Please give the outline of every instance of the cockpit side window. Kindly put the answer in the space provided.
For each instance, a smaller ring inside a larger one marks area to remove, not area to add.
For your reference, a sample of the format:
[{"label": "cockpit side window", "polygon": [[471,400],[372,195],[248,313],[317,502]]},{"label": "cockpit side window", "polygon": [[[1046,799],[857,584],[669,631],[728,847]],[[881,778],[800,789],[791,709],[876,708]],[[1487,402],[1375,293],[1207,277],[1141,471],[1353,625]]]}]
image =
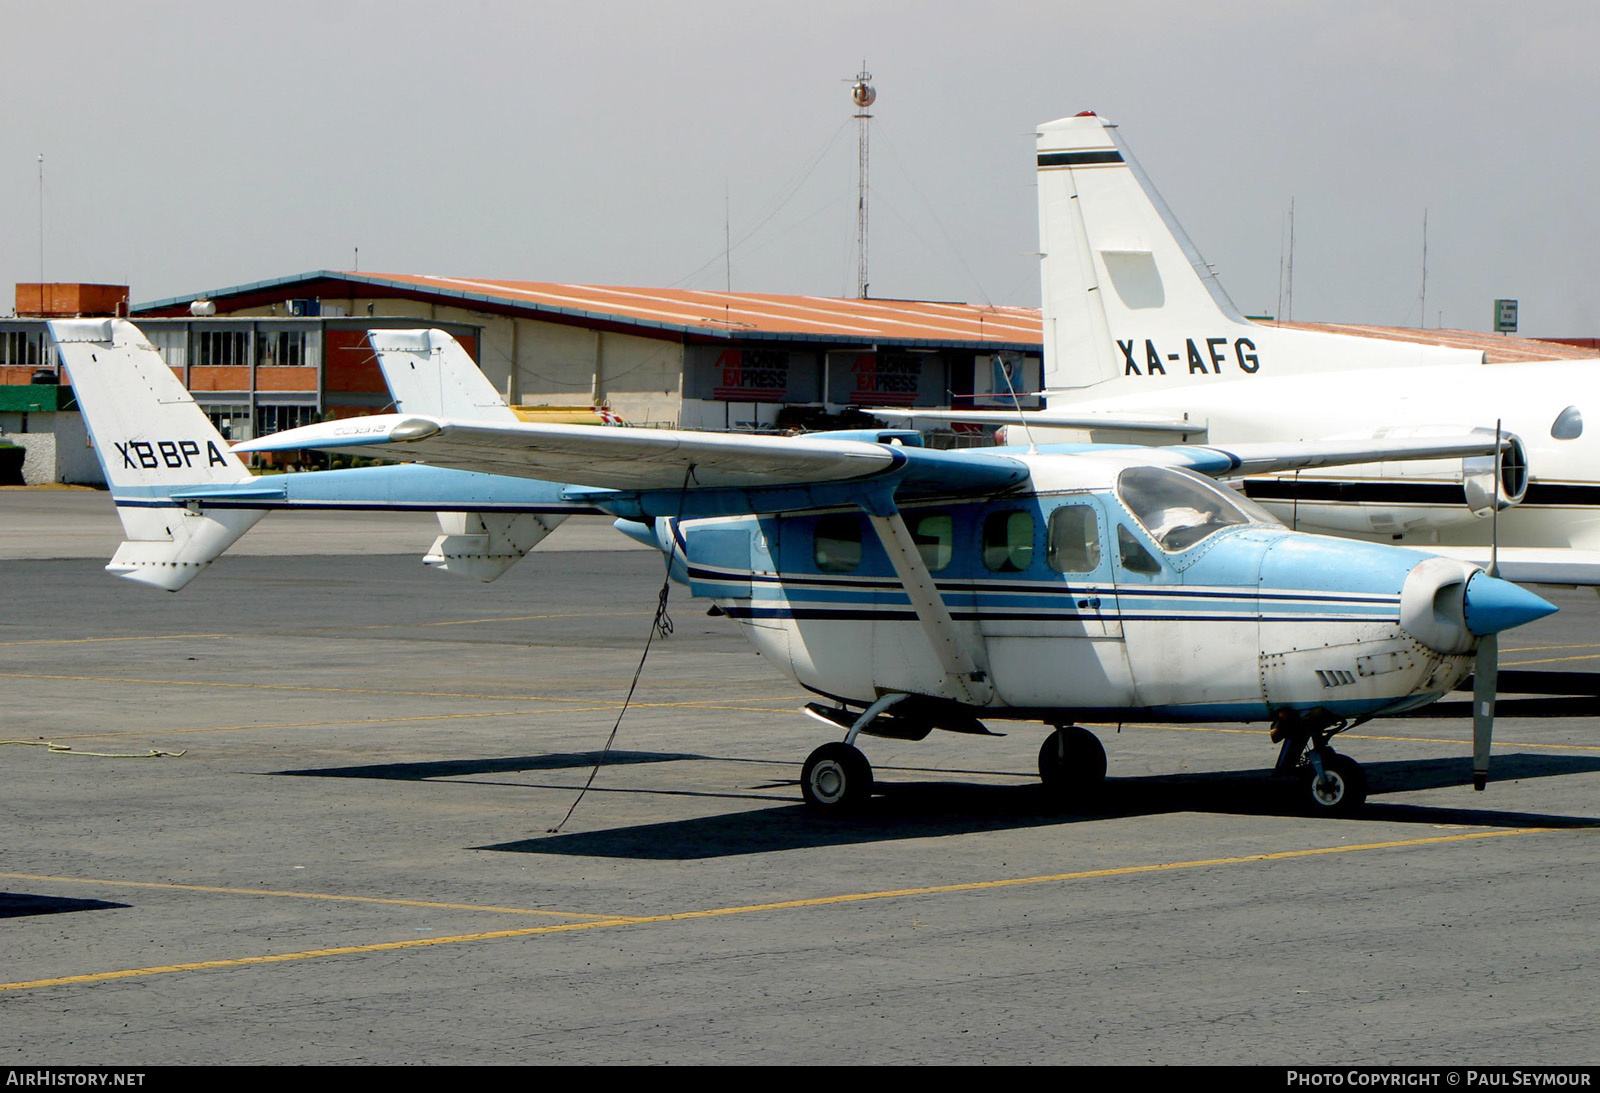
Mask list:
[{"label": "cockpit side window", "polygon": [[1047,537],[1047,562],[1054,571],[1062,573],[1088,573],[1099,567],[1101,553],[1098,521],[1094,507],[1085,504],[1065,504],[1054,510],[1049,519]]},{"label": "cockpit side window", "polygon": [[1117,493],[1134,517],[1164,551],[1173,552],[1186,550],[1225,528],[1254,523],[1277,524],[1276,520],[1253,503],[1193,473],[1162,467],[1143,466],[1126,469],[1118,477]]},{"label": "cockpit side window", "polygon": [[814,561],[819,571],[832,573],[852,572],[859,567],[862,556],[862,519],[853,512],[818,517],[814,531]]},{"label": "cockpit side window", "polygon": [[1161,572],[1161,565],[1149,552],[1133,533],[1124,524],[1117,524],[1119,559],[1123,568],[1132,573],[1155,575]]},{"label": "cockpit side window", "polygon": [[994,572],[1022,572],[1031,567],[1034,553],[1034,520],[1029,512],[1021,510],[1002,510],[989,513],[983,524],[982,556],[985,567]]}]

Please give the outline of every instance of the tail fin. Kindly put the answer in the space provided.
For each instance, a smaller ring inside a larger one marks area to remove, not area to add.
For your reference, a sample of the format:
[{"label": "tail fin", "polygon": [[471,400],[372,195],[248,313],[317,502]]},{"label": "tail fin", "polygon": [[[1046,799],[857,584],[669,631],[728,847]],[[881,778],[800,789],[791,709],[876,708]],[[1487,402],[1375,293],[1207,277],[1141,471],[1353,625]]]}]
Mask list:
[{"label": "tail fin", "polygon": [[1482,363],[1480,353],[1347,335],[1290,329],[1252,323],[1240,313],[1127,148],[1113,124],[1089,113],[1044,124],[1038,134],[1038,186],[1042,260],[1045,384],[1048,389],[1096,387],[1095,395],[1153,390],[1222,379],[1402,365]]},{"label": "tail fin", "polygon": [[[468,420],[519,420],[463,347],[445,330],[422,330],[369,330],[368,337],[399,411]],[[441,532],[422,561],[445,572],[488,582],[494,581],[566,519],[562,515],[550,514],[439,511]]]},{"label": "tail fin", "polygon": [[466,420],[516,420],[512,410],[463,347],[444,330],[369,330],[368,336],[398,411]]},{"label": "tail fin", "polygon": [[172,591],[179,590],[258,521],[265,511],[252,509],[203,510],[172,497],[188,488],[246,483],[253,477],[141,331],[129,321],[115,320],[54,320],[49,325],[128,536],[106,568],[117,575]]}]

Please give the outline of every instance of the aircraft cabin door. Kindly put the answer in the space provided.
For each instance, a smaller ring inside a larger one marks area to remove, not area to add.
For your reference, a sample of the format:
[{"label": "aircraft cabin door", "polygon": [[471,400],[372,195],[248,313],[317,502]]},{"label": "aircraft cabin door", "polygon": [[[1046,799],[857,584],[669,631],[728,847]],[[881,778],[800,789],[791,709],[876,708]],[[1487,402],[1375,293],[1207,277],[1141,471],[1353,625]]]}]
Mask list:
[{"label": "aircraft cabin door", "polygon": [[1131,703],[1132,683],[1113,573],[1111,527],[1102,500],[1088,493],[1041,497],[1031,504],[996,505],[982,516],[980,577],[973,588],[992,677],[999,695],[1010,706],[1081,710],[1123,708]]}]

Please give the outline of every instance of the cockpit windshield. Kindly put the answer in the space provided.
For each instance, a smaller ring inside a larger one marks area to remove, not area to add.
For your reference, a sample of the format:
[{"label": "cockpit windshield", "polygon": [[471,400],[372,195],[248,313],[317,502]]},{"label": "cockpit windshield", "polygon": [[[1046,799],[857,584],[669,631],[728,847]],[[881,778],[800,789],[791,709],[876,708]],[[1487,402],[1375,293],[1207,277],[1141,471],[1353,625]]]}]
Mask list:
[{"label": "cockpit windshield", "polygon": [[1125,469],[1118,478],[1117,491],[1120,498],[1142,526],[1165,552],[1179,552],[1189,548],[1227,527],[1249,524],[1278,524],[1277,520],[1251,501],[1192,472],[1160,467],[1143,466]]}]

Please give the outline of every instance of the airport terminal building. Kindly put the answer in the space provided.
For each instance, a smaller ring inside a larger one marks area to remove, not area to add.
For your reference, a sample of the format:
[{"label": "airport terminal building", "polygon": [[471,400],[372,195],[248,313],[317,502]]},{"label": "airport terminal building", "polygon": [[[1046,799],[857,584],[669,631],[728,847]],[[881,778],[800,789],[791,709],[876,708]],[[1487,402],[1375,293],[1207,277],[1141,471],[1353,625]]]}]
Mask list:
[{"label": "airport terminal building", "polygon": [[[476,330],[472,348],[482,370],[513,405],[567,407],[607,406],[631,423],[705,429],[811,426],[856,405],[946,406],[993,393],[995,355],[1008,362],[1017,389],[1036,393],[1040,384],[1040,321],[1038,309],[950,303],[621,287],[407,275],[320,271],[136,305],[131,317],[188,319],[197,304],[214,311],[213,321],[251,319],[262,324],[255,345],[267,329],[310,329],[316,320],[359,328],[370,320]],[[343,343],[328,347],[322,361],[332,378],[358,358]]]}]

